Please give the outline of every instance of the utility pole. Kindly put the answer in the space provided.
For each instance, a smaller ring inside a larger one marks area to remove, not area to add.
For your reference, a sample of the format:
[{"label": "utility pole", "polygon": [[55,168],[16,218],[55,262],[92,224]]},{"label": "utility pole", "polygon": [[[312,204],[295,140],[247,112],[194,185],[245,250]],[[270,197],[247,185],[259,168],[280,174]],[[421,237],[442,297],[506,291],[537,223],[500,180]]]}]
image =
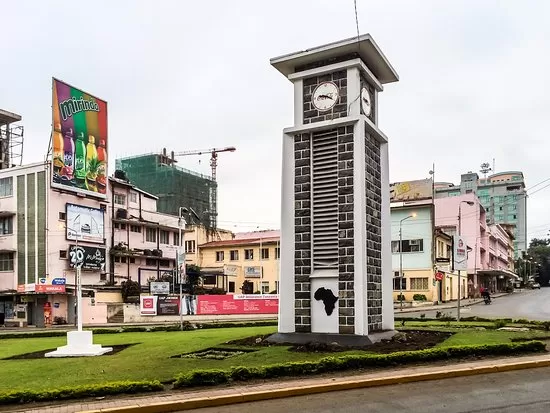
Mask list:
[{"label": "utility pole", "polygon": [[186,269],[185,265],[184,232],[181,227],[185,227],[186,222],[183,216],[184,208],[180,206],[179,211],[178,225],[179,231],[179,245],[177,251],[176,263],[179,286],[180,327],[180,330],[183,331],[183,281],[185,274]]},{"label": "utility pole", "polygon": [[[458,288],[457,311],[457,322],[461,321],[460,320],[461,298],[462,293],[461,276],[461,271],[459,268],[458,273]],[[464,202],[468,205],[473,206],[475,202],[471,201],[460,201],[459,205],[458,222],[458,236],[460,240],[461,232],[461,207]],[[478,225],[479,226],[480,225],[476,223],[476,225]],[[466,261],[467,263],[467,259],[466,257]],[[467,253],[466,256],[467,258]]]}]

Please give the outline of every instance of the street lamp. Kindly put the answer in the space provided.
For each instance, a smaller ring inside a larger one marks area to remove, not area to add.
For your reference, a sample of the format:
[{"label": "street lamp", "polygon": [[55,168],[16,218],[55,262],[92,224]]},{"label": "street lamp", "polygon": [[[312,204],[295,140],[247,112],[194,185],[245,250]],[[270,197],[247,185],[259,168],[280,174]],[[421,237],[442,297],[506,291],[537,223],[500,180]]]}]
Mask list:
[{"label": "street lamp", "polygon": [[402,224],[405,220],[416,217],[416,213],[414,213],[400,220],[399,225],[399,255],[400,267],[399,271],[400,277],[399,281],[400,283],[400,311],[404,310],[403,309],[403,304],[402,283],[403,279],[402,246]]},{"label": "street lamp", "polygon": [[[457,322],[460,321],[461,296],[462,294],[461,276],[461,272],[459,268],[458,273],[458,289],[457,312]],[[473,201],[460,201],[459,205],[458,218],[458,235],[460,239],[461,233],[461,207],[463,203],[467,204],[467,205],[471,206],[475,205]],[[475,264],[477,267],[477,262]],[[476,259],[477,261],[477,257],[476,255]]]}]

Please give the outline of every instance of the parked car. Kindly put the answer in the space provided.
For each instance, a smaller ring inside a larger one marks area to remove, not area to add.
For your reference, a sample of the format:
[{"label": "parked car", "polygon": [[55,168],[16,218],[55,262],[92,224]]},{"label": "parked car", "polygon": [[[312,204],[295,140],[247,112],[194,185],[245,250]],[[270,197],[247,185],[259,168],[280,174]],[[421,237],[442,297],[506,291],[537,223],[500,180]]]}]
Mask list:
[{"label": "parked car", "polygon": [[531,286],[532,289],[540,289],[540,287],[541,287],[539,283],[533,283]]}]

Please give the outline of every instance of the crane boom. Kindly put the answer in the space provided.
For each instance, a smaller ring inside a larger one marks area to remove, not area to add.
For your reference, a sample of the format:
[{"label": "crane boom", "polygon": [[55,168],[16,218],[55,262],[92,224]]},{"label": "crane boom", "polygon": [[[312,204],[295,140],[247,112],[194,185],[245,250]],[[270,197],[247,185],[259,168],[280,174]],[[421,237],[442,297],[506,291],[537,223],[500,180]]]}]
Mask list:
[{"label": "crane boom", "polygon": [[209,153],[211,154],[223,152],[233,152],[237,149],[234,147],[227,147],[223,148],[216,148],[200,150],[195,150],[185,151],[174,153],[174,156],[198,155]]}]

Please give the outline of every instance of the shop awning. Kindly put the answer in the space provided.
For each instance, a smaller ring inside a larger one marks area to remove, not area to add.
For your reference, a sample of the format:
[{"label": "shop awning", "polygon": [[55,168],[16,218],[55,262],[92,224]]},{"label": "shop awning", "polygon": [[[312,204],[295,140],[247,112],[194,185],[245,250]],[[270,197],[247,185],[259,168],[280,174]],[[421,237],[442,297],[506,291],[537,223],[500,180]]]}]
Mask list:
[{"label": "shop awning", "polygon": [[502,269],[490,269],[488,270],[478,270],[477,273],[479,275],[495,276],[499,277],[503,276],[505,278],[509,278],[515,281],[519,281],[520,277],[516,274],[511,271]]}]

